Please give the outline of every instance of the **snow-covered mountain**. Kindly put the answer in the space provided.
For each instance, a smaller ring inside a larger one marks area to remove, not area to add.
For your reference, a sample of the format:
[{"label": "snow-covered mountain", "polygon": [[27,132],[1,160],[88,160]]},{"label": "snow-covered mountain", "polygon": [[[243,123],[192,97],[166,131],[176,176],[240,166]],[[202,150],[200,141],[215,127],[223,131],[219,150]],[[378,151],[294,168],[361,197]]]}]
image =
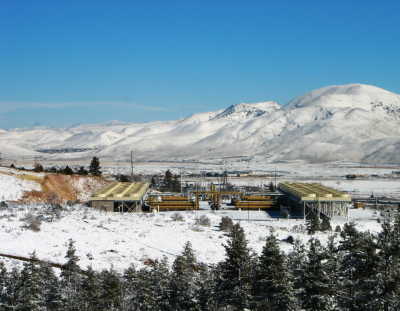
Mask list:
[{"label": "snow-covered mountain", "polygon": [[137,160],[194,159],[229,156],[245,156],[258,155],[257,159],[272,160],[306,160],[312,162],[321,162],[341,160],[380,163],[400,163],[400,95],[372,86],[359,84],[337,86],[329,86],[308,93],[293,100],[283,107],[272,101],[252,104],[240,103],[219,111],[197,113],[186,118],[165,122],[129,123],[114,121],[95,124],[80,124],[67,128],[57,128],[37,127],[0,131],[0,141],[3,157],[11,159],[24,155],[44,155],[38,150],[51,149],[64,150],[70,148],[68,153],[45,154],[47,159],[87,159],[95,155],[104,160],[127,160],[132,149]]}]

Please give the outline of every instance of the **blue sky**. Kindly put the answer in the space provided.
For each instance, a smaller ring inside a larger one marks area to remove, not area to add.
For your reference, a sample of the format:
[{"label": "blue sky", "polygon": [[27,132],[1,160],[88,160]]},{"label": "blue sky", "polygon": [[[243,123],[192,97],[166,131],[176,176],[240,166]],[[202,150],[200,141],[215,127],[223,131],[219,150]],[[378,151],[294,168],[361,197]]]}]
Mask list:
[{"label": "blue sky", "polygon": [[156,120],[173,120],[198,112],[219,110],[239,102],[248,103],[273,100],[283,105],[298,96],[315,89],[329,85],[355,83],[370,84],[400,94],[399,74],[400,70],[400,1],[250,1],[222,1],[214,0],[192,1],[124,1],[0,0],[0,129],[38,125],[59,127],[80,123],[96,123],[114,119],[129,122],[144,122]]}]

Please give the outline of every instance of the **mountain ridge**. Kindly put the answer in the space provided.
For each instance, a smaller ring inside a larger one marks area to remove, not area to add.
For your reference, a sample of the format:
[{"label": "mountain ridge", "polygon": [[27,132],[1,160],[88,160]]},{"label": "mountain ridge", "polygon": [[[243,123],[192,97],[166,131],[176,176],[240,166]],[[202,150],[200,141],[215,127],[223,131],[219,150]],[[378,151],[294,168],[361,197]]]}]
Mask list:
[{"label": "mountain ridge", "polygon": [[284,106],[271,101],[250,104],[238,103],[227,108],[211,112],[199,112],[185,118],[169,121],[155,121],[146,123],[122,122],[114,120],[95,124],[81,124],[66,128],[33,127],[0,132],[0,142],[8,144],[7,152],[2,157],[17,157],[12,151],[12,146],[25,149],[28,154],[31,150],[73,148],[88,148],[92,150],[70,154],[46,154],[46,158],[87,159],[95,155],[108,160],[126,160],[133,149],[137,160],[160,160],[169,158],[188,159],[216,158],[225,156],[258,155],[263,161],[282,160],[303,160],[313,162],[326,162],[346,159],[350,161],[362,162],[369,161],[380,163],[395,163],[400,161],[400,95],[373,86],[360,84],[329,86],[309,92],[294,99]]}]

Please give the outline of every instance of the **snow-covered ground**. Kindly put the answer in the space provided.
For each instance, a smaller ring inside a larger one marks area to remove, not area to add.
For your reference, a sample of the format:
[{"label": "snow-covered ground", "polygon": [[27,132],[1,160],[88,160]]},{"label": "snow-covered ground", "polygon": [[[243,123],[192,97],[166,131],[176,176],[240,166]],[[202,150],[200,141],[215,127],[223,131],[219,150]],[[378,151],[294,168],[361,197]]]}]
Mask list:
[{"label": "snow-covered ground", "polygon": [[[259,255],[264,244],[265,238],[272,229],[281,241],[281,248],[287,252],[291,250],[292,245],[283,241],[290,235],[306,242],[309,238],[305,228],[305,223],[303,219],[278,220],[266,212],[254,211],[236,211],[229,208],[214,212],[209,209],[207,202],[201,202],[201,210],[194,212],[179,212],[184,218],[183,222],[172,221],[171,217],[175,212],[132,214],[104,213],[79,204],[71,208],[66,207],[62,218],[56,222],[50,222],[44,214],[40,232],[33,232],[25,227],[24,216],[30,211],[42,215],[45,208],[41,205],[26,205],[0,211],[0,231],[1,253],[28,257],[35,249],[40,259],[63,263],[69,239],[74,240],[82,269],[91,264],[95,269],[109,268],[112,264],[116,270],[122,271],[132,263],[141,268],[147,259],[153,260],[167,256],[171,265],[176,255],[180,254],[186,241],[191,241],[199,261],[209,264],[216,263],[224,259],[225,251],[222,245],[227,243],[228,236],[218,228],[222,216],[229,216],[235,221],[240,221],[247,235],[250,247]],[[278,163],[277,167],[278,175],[277,182],[284,181],[318,182],[353,193],[374,191],[374,194],[393,192],[393,196],[399,196],[400,180],[391,178],[391,172],[397,167],[361,167],[350,164],[309,165],[298,163]],[[37,190],[44,175],[0,167],[0,200],[14,201],[19,200],[25,190]],[[350,209],[349,220],[338,218],[332,219],[332,228],[354,220],[358,225],[359,230],[378,231],[380,227],[376,220],[379,213],[375,214],[372,209],[358,210]],[[135,172],[146,173],[162,172],[171,167],[171,163],[148,163],[135,166]],[[260,178],[229,178],[228,181],[235,184],[268,184],[273,178],[258,177]],[[273,172],[276,167],[270,166],[239,164],[233,169]],[[218,165],[205,164],[200,168],[187,163],[182,170],[186,172],[213,170],[218,171]],[[195,217],[205,213],[211,220],[211,227],[195,227]],[[122,173],[129,170],[127,165],[106,164],[104,170],[115,171]],[[365,174],[368,178],[364,179],[346,180],[344,176],[349,173]],[[8,265],[22,264],[14,260],[3,258]],[[316,234],[324,243],[327,239],[328,233]],[[176,165],[172,170],[177,174],[181,169]],[[217,181],[210,179],[202,179],[203,183]],[[368,177],[377,173],[378,178]],[[76,186],[86,187],[83,183]],[[92,256],[90,261],[88,254]]]},{"label": "snow-covered ground", "polygon": [[[222,210],[215,212],[208,210],[192,212],[179,212],[183,217],[184,221],[172,221],[171,216],[176,212],[164,212],[152,214],[121,213],[105,213],[81,205],[77,205],[63,212],[63,216],[58,222],[51,222],[43,216],[41,229],[38,233],[25,228],[23,219],[28,211],[41,214],[43,207],[39,206],[23,206],[1,211],[0,228],[1,253],[28,257],[30,253],[36,250],[37,256],[41,259],[63,264],[69,239],[76,241],[75,245],[80,261],[80,266],[85,269],[89,264],[95,269],[109,268],[111,265],[120,272],[131,264],[142,267],[147,258],[153,260],[167,256],[171,265],[176,256],[180,254],[186,241],[190,241],[196,253],[198,260],[208,264],[214,264],[224,259],[225,251],[223,245],[227,243],[228,235],[219,229],[220,217],[231,216],[244,219],[240,222],[246,233],[249,245],[256,253],[260,253],[265,243],[265,238],[272,230],[281,241],[291,235],[306,242],[309,238],[305,228],[305,220],[285,219],[278,219],[265,216],[263,221],[247,221],[248,211],[243,212]],[[371,210],[358,210],[350,209],[349,220],[342,218],[335,219],[331,222],[333,229],[337,226],[353,220],[357,222],[359,230],[369,230],[376,233],[380,227],[376,220],[378,216]],[[206,227],[195,226],[195,217],[205,213],[211,220],[211,227]],[[282,241],[281,247],[286,253],[292,249],[292,245]],[[262,212],[249,211],[249,219],[257,219]],[[331,233],[317,233],[318,238],[325,242]],[[14,260],[5,258],[4,261],[10,266],[14,264],[21,264]],[[94,257],[90,261],[89,256]]]},{"label": "snow-covered ground", "polygon": [[0,201],[16,201],[21,199],[25,191],[30,191],[35,190],[40,191],[41,187],[37,180],[44,178],[44,174],[39,174],[26,171],[22,171],[1,167],[0,170]]}]

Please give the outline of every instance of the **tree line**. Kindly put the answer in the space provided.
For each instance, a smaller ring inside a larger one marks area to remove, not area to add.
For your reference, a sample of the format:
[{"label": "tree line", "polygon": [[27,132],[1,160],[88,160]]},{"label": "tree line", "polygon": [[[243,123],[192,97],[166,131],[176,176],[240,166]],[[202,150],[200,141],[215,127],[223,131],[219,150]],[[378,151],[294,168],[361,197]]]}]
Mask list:
[{"label": "tree line", "polygon": [[249,248],[243,228],[237,223],[231,229],[225,249],[225,260],[215,265],[207,265],[198,261],[190,243],[186,243],[182,252],[174,261],[171,269],[166,258],[154,261],[148,260],[145,268],[137,269],[132,265],[120,274],[112,268],[96,272],[89,266],[86,271],[81,271],[78,265],[79,258],[75,254],[74,242],[70,240],[65,263],[62,267],[60,277],[55,274],[52,267],[38,261],[34,252],[21,271],[16,268],[9,271],[0,262],[0,298],[2,310],[385,310],[400,310],[400,216],[393,221],[387,220],[381,221],[381,231],[376,234],[357,230],[355,223],[346,223],[338,235],[330,235],[324,246],[317,237],[311,237],[305,245],[298,239],[293,241],[293,250],[286,255],[280,248],[280,242],[272,232],[266,237],[262,253],[258,256]]}]

